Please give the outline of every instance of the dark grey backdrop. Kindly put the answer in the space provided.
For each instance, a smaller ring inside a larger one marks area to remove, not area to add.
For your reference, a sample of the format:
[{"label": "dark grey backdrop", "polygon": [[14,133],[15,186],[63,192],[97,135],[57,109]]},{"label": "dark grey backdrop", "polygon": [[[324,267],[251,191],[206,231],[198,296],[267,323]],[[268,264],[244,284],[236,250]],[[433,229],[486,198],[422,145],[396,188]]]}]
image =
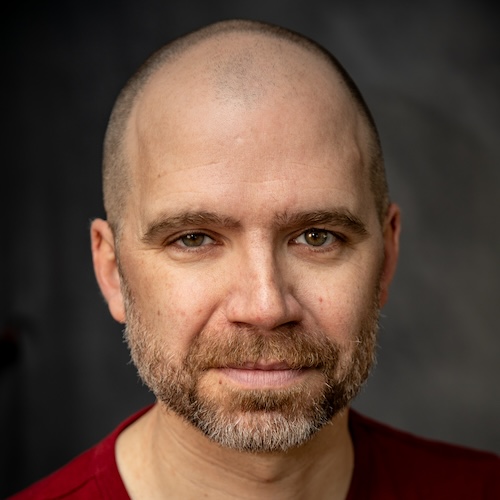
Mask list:
[{"label": "dark grey backdrop", "polygon": [[208,22],[229,17],[246,17],[278,23],[313,37],[335,53],[358,82],[378,122],[385,149],[392,195],[402,206],[404,225],[400,266],[384,316],[378,369],[355,405],[371,416],[423,435],[500,452],[499,339],[500,301],[500,136],[498,15],[491,2],[472,1],[368,2],[341,2],[316,0],[249,2],[186,0],[180,2],[128,1],[94,4],[90,2],[41,5],[24,3],[6,14],[2,31],[4,143],[1,180],[0,309],[0,497],[40,477],[101,438],[125,417],[152,399],[138,382],[121,339],[121,329],[110,318],[93,279],[88,240],[89,219],[102,215],[100,188],[101,141],[112,102],[128,76],[149,53],[168,40]]}]

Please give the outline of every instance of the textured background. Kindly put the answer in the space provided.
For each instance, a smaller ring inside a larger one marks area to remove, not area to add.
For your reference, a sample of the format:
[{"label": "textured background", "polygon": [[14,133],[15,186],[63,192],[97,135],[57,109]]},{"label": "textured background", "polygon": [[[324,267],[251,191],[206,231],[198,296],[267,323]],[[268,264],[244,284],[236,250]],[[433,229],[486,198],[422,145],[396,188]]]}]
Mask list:
[{"label": "textured background", "polygon": [[129,364],[120,329],[109,316],[93,278],[88,241],[89,219],[102,215],[100,187],[101,142],[109,112],[119,89],[142,60],[164,42],[210,21],[238,16],[279,23],[316,39],[337,55],[358,83],[374,113],[383,139],[392,195],[402,206],[404,225],[400,266],[383,319],[378,368],[355,406],[374,417],[419,434],[500,452],[500,332],[500,167],[500,41],[495,3],[477,1],[363,2],[342,2],[314,0],[249,2],[187,0],[181,1],[97,2],[50,2],[48,7],[24,2],[3,16],[3,155],[0,198],[2,221],[0,243],[0,496],[19,488],[54,469],[108,433],[119,421],[151,400]]}]

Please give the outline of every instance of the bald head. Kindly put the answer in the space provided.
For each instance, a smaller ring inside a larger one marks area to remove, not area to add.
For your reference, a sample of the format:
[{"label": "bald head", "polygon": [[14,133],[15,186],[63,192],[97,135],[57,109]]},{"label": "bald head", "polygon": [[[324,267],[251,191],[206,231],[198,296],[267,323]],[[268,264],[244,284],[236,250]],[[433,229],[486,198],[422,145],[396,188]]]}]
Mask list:
[{"label": "bald head", "polygon": [[[320,114],[326,102],[331,110],[328,120],[337,122],[337,128],[352,126],[361,129],[356,133],[363,141],[365,176],[369,182],[380,221],[384,217],[388,204],[387,187],[379,139],[373,119],[359,91],[349,76],[332,55],[320,46],[305,37],[279,27],[251,21],[224,21],[204,28],[173,41],[154,53],[128,82],[118,97],[111,116],[105,139],[103,167],[104,202],[108,220],[117,235],[120,231],[135,176],[140,175],[139,164],[146,160],[140,154],[146,149],[140,140],[160,133],[168,144],[168,135],[175,135],[177,128],[189,122],[188,118],[195,108],[199,110],[208,103],[221,109],[250,113],[265,105],[295,106],[300,102],[309,107],[311,115]],[[341,143],[331,147],[345,147]]]}]

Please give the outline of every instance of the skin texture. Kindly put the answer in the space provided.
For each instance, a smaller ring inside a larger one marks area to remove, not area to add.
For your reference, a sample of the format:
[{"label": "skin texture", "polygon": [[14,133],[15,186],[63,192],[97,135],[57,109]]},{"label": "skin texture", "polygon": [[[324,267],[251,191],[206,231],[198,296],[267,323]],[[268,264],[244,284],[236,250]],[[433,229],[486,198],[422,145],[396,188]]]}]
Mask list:
[{"label": "skin texture", "polygon": [[[134,187],[129,194],[118,247],[108,223],[97,219],[92,226],[92,245],[96,276],[114,319],[132,324],[128,334],[134,358],[147,382],[161,381],[164,366],[181,366],[198,341],[206,348],[223,350],[225,340],[237,346],[239,337],[266,341],[289,331],[325,339],[337,348],[336,377],[343,381],[359,358],[359,343],[371,355],[378,307],[384,305],[397,260],[399,231],[399,209],[391,205],[381,225],[369,180],[369,135],[363,118],[333,69],[298,46],[256,35],[232,33],[202,42],[156,73],[135,103],[124,138]],[[133,498],[230,498],[345,498],[353,471],[353,454],[345,411],[336,411],[330,423],[286,451],[248,452],[219,445],[165,405],[159,404],[120,436],[116,454],[122,476]],[[293,388],[304,402],[324,389],[324,376],[319,369],[296,371],[288,348],[259,351],[264,357],[244,359],[244,351],[232,359],[229,367],[218,365],[202,372],[198,381],[200,392],[229,412],[228,402],[235,393],[266,392],[272,396]],[[243,426],[262,425],[270,416],[263,412],[242,413]],[[366,374],[354,382],[359,385]]]},{"label": "skin texture", "polygon": [[[104,204],[108,221],[117,237],[120,235],[129,192],[132,186],[129,163],[124,144],[124,138],[131,114],[137,99],[150,79],[160,68],[165,67],[171,62],[180,60],[187,51],[206,39],[216,40],[232,33],[255,35],[252,49],[258,50],[260,41],[277,40],[308,52],[309,58],[319,58],[329,66],[339,84],[344,87],[363,118],[369,132],[369,140],[365,145],[370,152],[370,171],[369,176],[376,203],[380,221],[384,220],[389,202],[388,190],[380,141],[374,120],[357,86],[336,58],[324,48],[302,35],[274,25],[248,20],[226,20],[202,28],[170,42],[152,54],[130,79],[119,94],[112,111],[105,136],[103,151],[103,184]],[[203,76],[209,78],[218,100],[237,102],[246,106],[254,104],[271,89],[279,90],[278,76],[286,81],[290,78],[302,78],[307,75],[307,67],[294,67],[299,72],[294,74],[286,65],[281,64],[279,48],[274,54],[274,59],[255,61],[253,52],[235,52],[229,60],[220,57],[224,50],[211,54],[211,59],[196,61],[208,70]],[[199,73],[191,75],[195,78],[201,77]],[[265,49],[273,50],[269,43]]]}]

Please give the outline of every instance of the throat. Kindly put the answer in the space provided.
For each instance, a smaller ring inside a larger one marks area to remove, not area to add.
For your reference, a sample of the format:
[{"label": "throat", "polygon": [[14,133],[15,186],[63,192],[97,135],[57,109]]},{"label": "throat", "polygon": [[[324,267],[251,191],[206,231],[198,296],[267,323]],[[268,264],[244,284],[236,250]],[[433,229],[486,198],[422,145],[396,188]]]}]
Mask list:
[{"label": "throat", "polygon": [[347,426],[347,411],[339,415],[307,443],[286,452],[260,453],[241,452],[223,447],[212,441],[183,419],[158,404],[119,436],[116,449],[119,470],[128,492],[133,500],[165,498],[174,499],[196,498],[223,499],[235,498],[283,500],[313,498],[318,499],[343,499],[347,496],[354,465],[353,449]]}]

